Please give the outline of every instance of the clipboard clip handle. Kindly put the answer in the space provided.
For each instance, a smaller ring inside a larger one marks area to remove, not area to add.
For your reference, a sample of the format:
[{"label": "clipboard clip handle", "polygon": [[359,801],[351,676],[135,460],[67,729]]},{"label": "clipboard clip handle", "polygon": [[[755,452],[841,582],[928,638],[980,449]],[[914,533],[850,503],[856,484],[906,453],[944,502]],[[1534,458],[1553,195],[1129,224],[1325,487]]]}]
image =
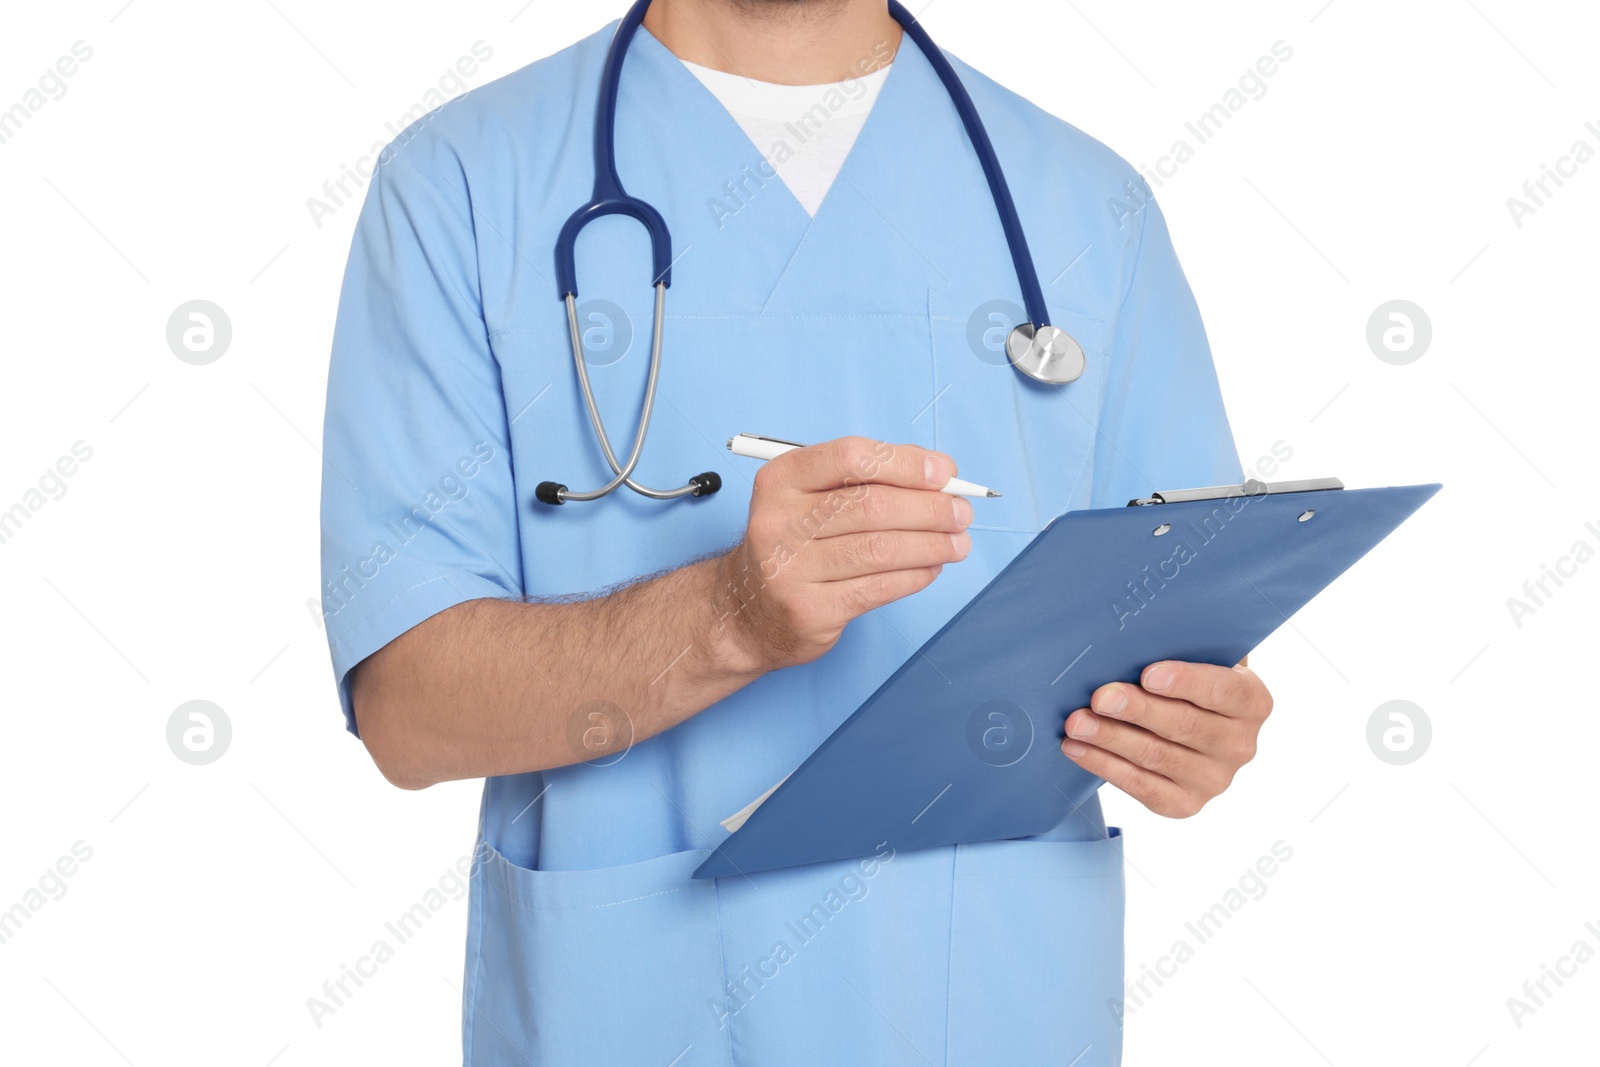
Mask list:
[{"label": "clipboard clip handle", "polygon": [[1346,486],[1335,476],[1269,483],[1252,478],[1241,484],[1154,492],[1150,497],[1130,500],[1128,506],[1142,506],[1228,498],[1241,496],[1248,497],[1329,490],[1341,490]]}]

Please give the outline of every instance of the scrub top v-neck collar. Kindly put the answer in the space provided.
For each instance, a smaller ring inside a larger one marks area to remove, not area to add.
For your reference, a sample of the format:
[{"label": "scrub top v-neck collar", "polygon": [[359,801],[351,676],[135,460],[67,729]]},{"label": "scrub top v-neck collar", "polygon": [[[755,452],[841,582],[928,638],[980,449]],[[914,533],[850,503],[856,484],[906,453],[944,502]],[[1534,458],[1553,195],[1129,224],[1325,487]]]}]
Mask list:
[{"label": "scrub top v-neck collar", "polygon": [[[820,307],[835,315],[861,309],[863,295],[857,285],[850,300],[833,304],[797,282],[825,271],[826,249],[858,241],[863,223],[888,241],[897,239],[893,228],[907,225],[898,211],[884,214],[899,185],[894,154],[908,151],[904,128],[915,126],[914,103],[921,92],[944,93],[927,62],[913,50],[899,49],[874,105],[815,216],[810,216],[778,176],[763,177],[764,155],[715,96],[661,42],[641,26],[623,72],[617,118],[618,171],[629,192],[657,204],[673,233],[675,258],[671,301],[674,315],[725,315],[732,313],[816,314]],[[697,257],[733,254],[728,245],[737,239],[752,268],[712,292],[698,283]],[[922,293],[904,305],[926,309],[926,285],[931,273],[924,264],[916,279]],[[713,211],[712,200],[720,200],[732,213]],[[685,132],[695,135],[692,145],[680,139]],[[868,295],[869,307],[882,302]]]},{"label": "scrub top v-neck collar", "polygon": [[685,67],[723,104],[780,179],[813,216],[828,192],[873,108],[890,66],[886,63],[869,72],[839,81],[801,84],[784,84],[761,80],[683,60]]},{"label": "scrub top v-neck collar", "polygon": [[[795,315],[819,313],[929,315],[929,290],[948,289],[970,259],[971,227],[948,225],[952,213],[979,219],[994,216],[994,225],[977,227],[980,242],[1005,242],[978,160],[941,81],[919,49],[901,45],[875,105],[826,198],[764,306],[765,313]],[[1015,291],[1015,277],[1004,272],[979,278],[979,285],[1003,294]]]}]

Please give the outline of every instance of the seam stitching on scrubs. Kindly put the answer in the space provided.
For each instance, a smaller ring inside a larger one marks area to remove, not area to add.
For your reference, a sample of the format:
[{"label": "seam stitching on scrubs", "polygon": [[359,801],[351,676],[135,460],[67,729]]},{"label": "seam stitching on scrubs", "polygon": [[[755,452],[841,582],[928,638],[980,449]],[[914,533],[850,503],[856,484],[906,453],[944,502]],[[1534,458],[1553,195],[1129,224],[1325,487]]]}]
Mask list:
[{"label": "seam stitching on scrubs", "polygon": [[[487,920],[484,897],[487,892],[488,874],[484,865],[480,864],[475,867],[479,880],[478,893],[469,898],[469,931],[468,950],[472,964],[472,972],[463,991],[464,999],[463,1039],[464,1067],[469,1067],[475,1059],[473,1042],[475,1033],[476,1013],[473,1003],[482,973],[482,949],[483,927]],[[476,836],[479,843],[488,843],[484,833],[488,801],[487,784],[480,795],[479,827]]]},{"label": "seam stitching on scrubs", "polygon": [[947,960],[946,977],[947,981],[946,1004],[945,1066],[949,1067],[951,1052],[951,1019],[952,1015],[953,963],[956,934],[956,897],[958,892],[959,882],[957,871],[962,845],[958,844],[951,849],[951,894],[950,933],[947,948]]},{"label": "seam stitching on scrubs", "polygon": [[[483,295],[483,279],[476,211],[469,191],[447,180],[437,180],[414,162],[403,150],[415,141],[414,137],[393,152],[390,158],[405,163],[408,170],[446,199],[459,219],[463,209],[471,244],[470,271],[475,293],[469,295],[456,291],[472,314],[473,322],[481,331],[483,350],[495,372],[495,381],[500,397],[499,407],[505,434],[502,442],[507,454],[513,490],[516,484],[514,465],[509,458],[512,454],[510,416],[504,386],[503,367],[494,349],[494,334],[489,328]],[[521,516],[519,508],[512,507],[513,530],[517,545],[521,544]],[[468,542],[510,577],[509,571],[500,560],[468,538]],[[514,585],[525,589],[526,574],[519,550],[517,557],[518,571]],[[380,173],[373,177],[374,186],[384,177]],[[496,436],[484,422],[483,428],[492,437]],[[425,247],[424,256],[432,262]],[[465,166],[457,155],[456,163]],[[451,287],[456,288],[452,278]]]},{"label": "seam stitching on scrubs", "polygon": [[[417,178],[452,202],[452,207],[459,218],[463,212],[471,244],[470,266],[472,294],[457,293],[471,313],[472,323],[481,332],[483,350],[495,373],[495,384],[500,398],[498,407],[504,432],[503,444],[508,457],[508,469],[514,494],[511,512],[513,535],[519,548],[516,558],[518,569],[515,584],[525,595],[527,575],[520,550],[523,519],[520,508],[515,506],[517,486],[510,415],[504,383],[504,366],[495,350],[494,334],[487,320],[478,215],[470,190],[445,179],[437,180],[412,160],[403,150],[414,141],[414,136],[393,153],[391,158],[402,161]],[[468,543],[485,555],[509,577],[509,571],[500,560],[468,538]],[[464,170],[466,165],[457,154],[454,161]],[[491,221],[490,226],[505,240],[504,234]],[[483,428],[495,437],[485,421]],[[382,174],[374,176],[374,185],[381,179]],[[452,288],[457,288],[453,277],[450,282]]]},{"label": "seam stitching on scrubs", "polygon": [[[447,180],[436,180],[401,152],[397,150],[393,157],[406,163],[409,170],[448,199],[452,194],[461,201],[454,205],[457,214],[465,219],[471,239],[472,253],[470,262],[472,281],[475,291],[466,301],[473,312],[475,324],[481,327],[485,353],[494,367],[501,397],[501,412],[506,430],[505,445],[510,451],[510,414],[507,406],[503,380],[504,367],[494,349],[493,340],[498,332],[490,329],[484,297],[484,277],[481,259],[482,246],[477,221],[479,215],[469,190],[457,186]],[[491,228],[499,232],[490,221]]]},{"label": "seam stitching on scrubs", "polygon": [[[1068,403],[1079,417],[1088,422],[1092,436],[1089,444],[1079,462],[1076,473],[1066,492],[1066,502],[1069,507],[1079,486],[1083,483],[1085,469],[1090,470],[1090,493],[1093,493],[1092,461],[1099,449],[1099,439],[1104,436],[1100,429],[1106,388],[1110,376],[1108,372],[1103,374],[1097,369],[1095,373],[1095,409],[1093,418],[1085,415],[1069,394],[1063,393]],[[1108,354],[1096,364],[1103,365],[1110,360]],[[1110,352],[1110,345],[1106,344],[1106,353]]]},{"label": "seam stitching on scrubs", "polygon": [[[1112,387],[1112,378],[1118,368],[1114,365],[1117,332],[1122,326],[1126,304],[1133,291],[1137,275],[1150,213],[1146,211],[1141,213],[1138,243],[1133,255],[1133,262],[1129,269],[1129,284],[1118,302],[1114,319],[1106,324],[1107,330],[1104,340],[1106,371],[1100,377],[1095,399],[1095,408],[1091,426],[1095,435],[1094,447],[1089,450],[1091,459],[1098,457],[1101,440],[1106,441],[1120,455],[1114,444],[1102,431],[1106,403]],[[1089,498],[1091,502],[1097,489],[1095,474],[1099,463],[1086,460],[1089,465]],[[1085,467],[1081,466],[1073,490],[1083,481]],[[1073,404],[1081,417],[1089,418]],[[1152,199],[1150,208],[1157,208]]]},{"label": "seam stitching on scrubs", "polygon": [[[463,206],[473,251],[470,267],[478,291],[475,298],[457,290],[457,295],[465,298],[465,303],[475,312],[474,319],[481,328],[487,354],[498,365],[489,342],[491,337],[483,305],[481,270],[477,254],[480,245],[477,238],[476,215],[468,192],[445,179],[443,185],[408,158],[404,152],[397,150],[390,159],[402,161],[421,181],[449,199],[455,198],[457,202],[452,205],[459,218]],[[424,257],[433,268],[433,257],[427,255],[429,250],[418,233],[419,242],[424,244]],[[450,279],[454,289],[454,279]]]},{"label": "seam stitching on scrubs", "polygon": [[[490,337],[483,297],[483,281],[481,260],[479,254],[481,247],[477,224],[477,212],[473,203],[470,190],[456,185],[447,179],[436,179],[408,157],[402,150],[397,150],[392,157],[405,163],[409,170],[448,199],[454,197],[460,201],[455,205],[458,216],[464,214],[471,240],[473,254],[471,258],[471,271],[476,288],[475,299],[469,301],[476,309],[478,322],[482,325],[486,342]],[[456,160],[464,169],[465,165],[457,154]]]},{"label": "seam stitching on scrubs", "polygon": [[[850,321],[859,320],[901,320],[912,323],[920,323],[927,320],[927,315],[903,312],[870,312],[843,314],[768,314],[763,311],[753,314],[667,314],[665,322],[737,322],[760,319],[774,322],[828,320]],[[548,335],[553,336],[564,335],[567,327],[553,325],[538,327],[508,327],[494,330],[488,336],[492,338],[515,334]],[[960,325],[963,320],[941,317],[934,321]]]},{"label": "seam stitching on scrubs", "polygon": [[[527,597],[528,570],[523,555],[523,510],[517,503],[521,498],[515,458],[514,437],[505,380],[505,368],[498,355],[493,336],[486,333],[486,345],[496,368],[496,382],[499,399],[498,409],[501,419],[500,427],[504,432],[503,441],[495,441],[504,447],[507,477],[510,483],[511,499],[512,536],[517,570],[515,582],[520,596]],[[474,540],[459,531],[454,532],[491,561],[509,578],[510,571],[493,552],[483,548]],[[484,429],[489,429],[485,418]],[[483,325],[487,331],[486,318]]]},{"label": "seam stitching on scrubs", "polygon": [[684,887],[680,887],[626,899],[600,904],[587,905],[584,910],[594,910],[631,903],[656,897],[686,891]]},{"label": "seam stitching on scrubs", "polygon": [[1119,324],[1125,306],[1134,289],[1134,284],[1142,258],[1143,245],[1148,231],[1151,211],[1160,212],[1152,196],[1149,206],[1151,210],[1141,212],[1140,226],[1137,246],[1134,248],[1133,261],[1129,269],[1128,285],[1117,305],[1117,317]]},{"label": "seam stitching on scrubs", "polygon": [[939,357],[938,332],[935,328],[935,322],[944,320],[934,318],[935,305],[944,292],[930,286],[928,292],[927,316],[928,320],[928,334],[930,357],[931,395],[934,399],[930,402],[933,409],[933,448],[940,451],[940,428],[938,399],[940,395],[938,367]]},{"label": "seam stitching on scrubs", "polygon": [[[841,181],[852,189],[861,200],[876,208],[849,180],[852,160],[858,160],[863,153],[858,150],[866,137],[883,125],[884,120],[880,118],[874,126],[874,117],[882,114],[883,110],[875,100],[864,119],[862,126],[825,192],[816,214],[807,213],[809,217],[807,225],[798,242],[760,308],[763,314],[782,288],[793,267],[811,240],[817,228],[817,220],[824,208],[829,205],[830,200],[837,201],[836,192]],[[894,68],[892,62],[879,88],[878,100],[882,99],[883,90],[890,84]],[[798,197],[785,183],[784,187],[791,199],[804,210],[804,206],[799,204]],[[917,316],[905,316],[914,320]],[[738,126],[737,120],[733,120],[735,126]],[[731,113],[727,116],[732,120]],[[743,133],[742,126],[739,131]],[[842,316],[846,318],[855,316]]]},{"label": "seam stitching on scrubs", "polygon": [[[728,999],[727,992],[729,985],[727,976],[728,972],[724,937],[721,919],[720,889],[721,883],[719,879],[713,879],[714,909],[717,927],[717,956],[723,992],[723,1006],[726,1011]],[[730,1022],[727,1028],[728,1032],[727,1052],[729,1067],[734,1067],[733,1024]]]},{"label": "seam stitching on scrubs", "polygon": [[794,249],[786,261],[782,270],[763,301],[760,309],[763,314],[781,289],[785,280],[790,274],[791,269],[810,240],[816,224],[816,217],[812,216]]}]

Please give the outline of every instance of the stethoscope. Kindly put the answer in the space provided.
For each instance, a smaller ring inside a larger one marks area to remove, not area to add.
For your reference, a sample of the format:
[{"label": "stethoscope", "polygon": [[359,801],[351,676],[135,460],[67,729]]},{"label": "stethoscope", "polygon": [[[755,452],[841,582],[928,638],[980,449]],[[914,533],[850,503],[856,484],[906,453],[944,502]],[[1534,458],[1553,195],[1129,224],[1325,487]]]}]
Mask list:
[{"label": "stethoscope", "polygon": [[[623,484],[648,498],[663,500],[685,496],[706,497],[721,489],[720,475],[709,471],[694,476],[682,487],[661,491],[641,484],[631,476],[639,460],[655,401],[661,355],[665,292],[671,281],[671,238],[663,217],[652,205],[626,193],[616,172],[614,130],[620,74],[631,41],[652,0],[637,0],[622,20],[609,47],[602,74],[594,138],[595,178],[593,197],[570,216],[561,229],[555,247],[557,282],[565,307],[578,380],[591,425],[614,476],[598,489],[580,493],[552,480],[537,484],[535,500],[550,505],[599,499]],[[596,218],[614,214],[630,215],[649,231],[655,294],[650,359],[643,404],[633,444],[625,463],[619,463],[601,418],[589,380],[576,306],[575,242],[583,227]],[[985,128],[957,74],[914,16],[896,0],[888,0],[888,10],[926,57],[948,91],[983,168],[1004,233],[1025,304],[1027,320],[1010,331],[1005,345],[1009,361],[1020,373],[1045,384],[1060,385],[1076,380],[1086,368],[1085,351],[1068,333],[1050,324],[1042,291],[1009,189]]]}]

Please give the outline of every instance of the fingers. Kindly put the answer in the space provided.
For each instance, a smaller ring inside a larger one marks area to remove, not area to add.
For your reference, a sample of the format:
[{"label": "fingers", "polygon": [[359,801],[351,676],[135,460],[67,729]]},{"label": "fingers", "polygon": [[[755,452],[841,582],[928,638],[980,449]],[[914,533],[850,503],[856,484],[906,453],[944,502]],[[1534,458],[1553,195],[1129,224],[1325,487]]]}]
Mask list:
[{"label": "fingers", "polygon": [[840,438],[788,452],[767,463],[756,476],[783,483],[802,492],[822,492],[840,487],[870,483],[897,485],[908,489],[939,490],[957,473],[954,461],[943,453],[908,444],[897,445],[853,436]]},{"label": "fingers", "polygon": [[757,580],[742,586],[738,577],[728,580],[741,604],[738,615],[747,646],[764,651],[760,658],[776,667],[809,662],[832,647],[851,619],[927,587],[945,564],[966,558],[972,544],[966,529],[974,517],[971,502],[939,491],[956,472],[948,455],[913,445],[894,445],[861,437],[848,437],[787,451],[764,465],[756,474],[744,538],[729,552],[729,572]]},{"label": "fingers", "polygon": [[[727,581],[741,605],[738,614],[745,642],[770,669],[811,661],[833,647],[849,620],[928,587],[945,563],[964,559],[972,546],[966,527],[973,521],[971,502],[939,491],[955,473],[955,464],[945,454],[910,444],[894,445],[858,436],[792,449],[768,462],[756,473],[744,538],[728,554],[727,569],[736,577]],[[740,577],[759,579],[742,585]]]},{"label": "fingers", "polygon": [[1069,738],[1062,746],[1065,754],[1084,769],[1127,793],[1155,813],[1172,818],[1188,818],[1203,808],[1204,800],[1188,792],[1171,779],[1140,766],[1113,752]]},{"label": "fingers", "polygon": [[966,529],[973,519],[973,506],[968,499],[936,491],[911,489],[881,484],[863,484],[822,494],[810,494],[805,499],[806,511],[798,521],[798,532],[809,538],[827,538],[867,531],[898,530],[942,531],[954,534]]},{"label": "fingers", "polygon": [[964,559],[972,546],[968,533],[877,531],[830,538],[810,545],[802,556],[808,579],[819,581],[838,581],[870,574],[936,566]]},{"label": "fingers", "polygon": [[1076,741],[1116,756],[1144,770],[1175,783],[1184,792],[1207,798],[1220,794],[1230,785],[1238,764],[1214,752],[1191,749],[1141,727],[1096,715],[1087,709],[1080,709],[1068,717],[1066,745]]},{"label": "fingers", "polygon": [[1237,771],[1255,756],[1258,732],[1273,703],[1261,679],[1246,667],[1227,668],[1204,664],[1164,661],[1146,667],[1139,685],[1120,682],[1103,685],[1091,696],[1091,708],[1078,709],[1068,717],[1062,751],[1075,762],[1129,793],[1159,814],[1186,818],[1229,787]]},{"label": "fingers", "polygon": [[1232,718],[1263,721],[1271,711],[1272,700],[1265,686],[1250,668],[1239,666],[1231,668],[1199,663],[1161,661],[1146,668],[1141,677],[1141,684],[1145,691],[1187,702]]},{"label": "fingers", "polygon": [[1219,713],[1200,708],[1189,702],[1169,697],[1153,695],[1136,686],[1124,683],[1111,683],[1099,688],[1091,697],[1090,706],[1097,715],[1132,724],[1184,747],[1213,754],[1224,748],[1232,748],[1239,734],[1250,732],[1240,729],[1239,723]]},{"label": "fingers", "polygon": [[919,568],[866,574],[829,584],[837,587],[842,594],[836,601],[843,614],[839,621],[841,626],[849,620],[922,590],[932,583],[940,572],[941,566]]}]

